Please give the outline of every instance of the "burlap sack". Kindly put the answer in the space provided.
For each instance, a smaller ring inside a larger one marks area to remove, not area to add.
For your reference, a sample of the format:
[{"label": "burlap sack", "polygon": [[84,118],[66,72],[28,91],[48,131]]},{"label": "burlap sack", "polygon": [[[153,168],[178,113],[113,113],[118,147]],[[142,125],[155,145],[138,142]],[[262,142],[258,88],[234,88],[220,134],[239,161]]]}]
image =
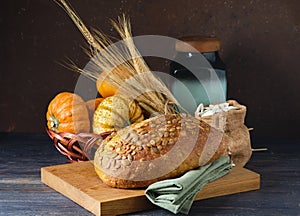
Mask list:
[{"label": "burlap sack", "polygon": [[251,156],[252,152],[250,137],[249,131],[244,122],[246,114],[246,106],[240,104],[234,100],[228,100],[229,105],[236,107],[239,109],[231,110],[225,112],[221,112],[213,114],[212,116],[198,117],[203,120],[212,126],[222,131],[231,138],[235,142],[229,142],[232,143],[228,147],[233,162],[236,166],[243,167],[249,160]]}]

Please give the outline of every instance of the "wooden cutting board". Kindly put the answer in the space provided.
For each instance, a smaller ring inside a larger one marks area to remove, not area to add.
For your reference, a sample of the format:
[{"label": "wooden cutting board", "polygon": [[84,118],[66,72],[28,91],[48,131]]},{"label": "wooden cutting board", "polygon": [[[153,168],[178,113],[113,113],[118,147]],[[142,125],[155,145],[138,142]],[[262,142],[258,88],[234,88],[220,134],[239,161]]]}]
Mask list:
[{"label": "wooden cutting board", "polygon": [[[46,167],[41,168],[41,181],[47,185],[75,202],[96,215],[115,215],[140,211],[149,209],[156,208],[144,195],[144,190],[120,189],[112,188],[106,185],[99,179],[94,170],[92,162],[86,162],[72,163]],[[244,168],[233,168],[230,173],[206,185],[196,196],[195,200],[198,200],[248,191],[260,189],[260,175],[254,172]]]}]

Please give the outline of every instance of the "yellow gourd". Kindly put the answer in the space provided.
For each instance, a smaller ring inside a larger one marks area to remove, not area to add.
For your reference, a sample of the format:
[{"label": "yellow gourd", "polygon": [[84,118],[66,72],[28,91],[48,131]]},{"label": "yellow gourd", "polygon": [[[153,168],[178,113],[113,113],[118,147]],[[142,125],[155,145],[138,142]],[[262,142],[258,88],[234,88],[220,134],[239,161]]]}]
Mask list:
[{"label": "yellow gourd", "polygon": [[101,103],[100,103],[96,110],[94,114],[93,121],[93,133],[98,134],[109,131],[117,130],[124,127],[128,126],[128,125],[136,122],[140,122],[144,120],[144,117],[141,109],[137,102],[128,98],[116,95],[105,98]]}]

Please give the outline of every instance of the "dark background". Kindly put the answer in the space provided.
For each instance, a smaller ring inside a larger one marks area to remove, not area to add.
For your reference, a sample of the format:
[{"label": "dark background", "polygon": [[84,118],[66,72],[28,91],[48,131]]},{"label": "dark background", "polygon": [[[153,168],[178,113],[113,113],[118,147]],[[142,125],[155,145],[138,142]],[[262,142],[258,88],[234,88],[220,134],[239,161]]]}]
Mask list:
[{"label": "dark background", "polygon": [[[255,129],[251,132],[253,138],[268,137],[299,138],[300,104],[299,90],[300,76],[299,66],[300,60],[300,1],[264,0],[213,0],[167,0],[163,1],[147,0],[112,0],[108,1],[88,0],[73,0],[72,4],[87,26],[96,28],[112,36],[117,36],[111,27],[109,19],[115,19],[124,12],[128,14],[131,19],[134,36],[151,34],[177,37],[202,34],[216,35],[222,42],[221,56],[227,67],[228,93],[228,99],[234,99],[248,107],[246,125]],[[50,0],[14,0],[10,1],[1,1],[0,10],[1,45],[0,96],[0,132],[16,132],[45,133],[45,114],[49,101],[60,91],[73,91],[78,78],[77,74],[59,65],[68,58],[72,59],[78,66],[83,67],[88,61],[81,47],[85,45],[85,41],[70,19],[60,7]],[[163,71],[168,71],[168,64],[164,61],[153,61],[151,67]]]}]

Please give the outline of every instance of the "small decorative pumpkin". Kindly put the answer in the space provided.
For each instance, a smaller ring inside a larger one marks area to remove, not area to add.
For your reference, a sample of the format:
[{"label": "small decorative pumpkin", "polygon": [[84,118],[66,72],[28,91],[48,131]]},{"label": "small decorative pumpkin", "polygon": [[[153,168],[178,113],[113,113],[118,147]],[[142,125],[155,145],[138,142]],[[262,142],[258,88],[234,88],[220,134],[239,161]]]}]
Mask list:
[{"label": "small decorative pumpkin", "polygon": [[128,126],[128,125],[136,122],[140,122],[144,120],[144,118],[142,110],[136,101],[130,99],[122,96],[115,95],[106,98],[101,102],[94,114],[93,123],[93,132],[97,134],[104,132],[116,130]]},{"label": "small decorative pumpkin", "polygon": [[71,133],[90,132],[90,123],[88,109],[83,99],[78,95],[73,93],[67,92],[61,92],[52,99],[48,106],[48,109],[46,115],[47,123],[47,127],[51,130],[58,132],[67,132]]},{"label": "small decorative pumpkin", "polygon": [[94,113],[97,108],[99,105],[103,100],[103,98],[96,98],[94,99],[93,99],[86,101],[86,105],[88,109],[90,119],[92,120],[93,118]]},{"label": "small decorative pumpkin", "polygon": [[118,89],[118,85],[109,80],[109,77],[113,77],[111,78],[114,79],[114,76],[121,77],[122,77],[122,82],[130,76],[128,70],[124,65],[120,65],[116,67],[110,72],[102,72],[99,76],[96,82],[96,86],[98,90],[102,97],[106,98],[107,97],[112,96],[116,94]]},{"label": "small decorative pumpkin", "polygon": [[116,85],[115,85],[109,81],[107,77],[108,75],[108,73],[104,72],[102,72],[99,76],[96,82],[96,86],[98,90],[98,91],[101,95],[101,96],[105,98],[106,97],[112,96],[116,94],[117,90],[117,89]]}]

